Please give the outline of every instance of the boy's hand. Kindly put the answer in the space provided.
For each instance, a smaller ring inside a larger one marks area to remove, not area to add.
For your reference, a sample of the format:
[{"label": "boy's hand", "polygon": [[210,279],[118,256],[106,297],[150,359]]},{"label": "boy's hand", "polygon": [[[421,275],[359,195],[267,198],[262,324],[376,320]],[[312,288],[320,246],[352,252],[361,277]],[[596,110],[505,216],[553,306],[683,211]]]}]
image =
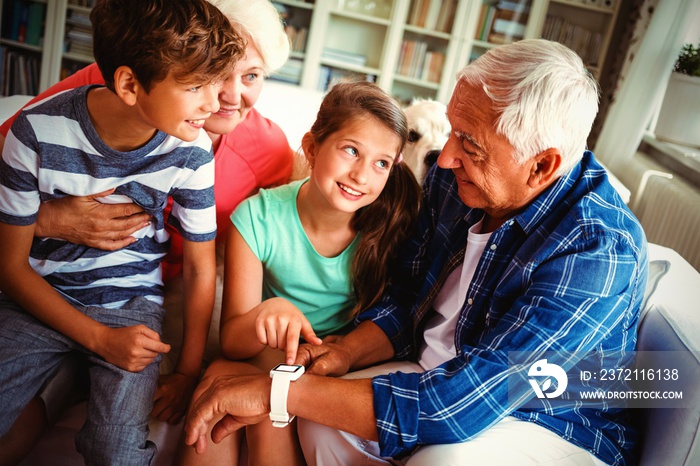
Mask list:
[{"label": "boy's hand", "polygon": [[114,188],[103,192],[87,196],[69,196],[41,204],[35,234],[41,237],[57,237],[78,244],[82,244],[99,249],[111,251],[121,249],[136,241],[131,235],[148,224],[150,217],[141,207],[134,203],[112,204],[103,204],[96,199],[113,194]]},{"label": "boy's hand", "polygon": [[154,398],[154,405],[151,415],[164,422],[175,424],[179,422],[185,414],[190,400],[197,385],[197,378],[176,372],[168,374],[164,374],[159,377],[158,385]]},{"label": "boy's hand", "polygon": [[272,348],[278,348],[286,351],[286,364],[294,364],[301,335],[309,344],[320,345],[323,341],[316,336],[309,321],[301,311],[284,298],[270,298],[256,307],[258,312],[255,324],[256,334],[261,344],[267,345]]},{"label": "boy's hand", "polygon": [[139,372],[146,368],[161,353],[170,352],[171,346],[160,341],[158,333],[144,325],[137,325],[128,327],[114,328],[106,328],[105,334],[100,340],[101,346],[95,352],[100,355],[108,362],[128,371]]}]

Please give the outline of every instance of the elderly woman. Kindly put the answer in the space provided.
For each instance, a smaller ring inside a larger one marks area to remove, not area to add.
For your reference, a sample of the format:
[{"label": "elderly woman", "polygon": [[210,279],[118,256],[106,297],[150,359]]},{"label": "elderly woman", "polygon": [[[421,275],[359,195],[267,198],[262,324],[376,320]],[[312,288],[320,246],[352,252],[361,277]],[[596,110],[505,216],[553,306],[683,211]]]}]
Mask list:
[{"label": "elderly woman", "polygon": [[[265,78],[284,64],[291,49],[278,12],[268,0],[208,0],[224,13],[247,42],[245,57],[237,63],[234,73],[223,85],[219,94],[220,110],[207,119],[204,128],[212,139],[215,163],[215,190],[219,245],[220,252],[229,225],[228,216],[241,201],[261,188],[288,182],[292,169],[293,153],[282,130],[273,122],[264,117],[253,108],[261,92]],[[150,220],[136,204],[106,205],[97,200],[104,192],[87,197],[66,198],[42,205],[36,229],[37,236],[63,238],[70,241],[109,250],[121,248],[137,240],[130,235]],[[171,249],[163,264],[163,278],[166,285],[166,308],[170,317],[166,322],[163,338],[175,348],[164,361],[170,374],[169,379],[162,380],[155,398],[153,414],[163,421],[177,422],[185,412],[189,399],[182,399],[178,404],[170,396],[169,384],[184,384],[193,392],[197,379],[178,372],[178,363],[184,358],[193,356],[186,349],[178,350],[181,329],[171,328],[182,319],[172,318],[172,314],[181,312],[182,294],[180,285],[182,242],[177,230],[171,229]],[[45,426],[56,420],[66,403],[66,384],[53,380],[30,404],[10,432],[0,440],[0,449],[6,452],[6,459],[23,457],[37,441]],[[50,88],[32,101],[37,101],[61,91],[89,84],[103,84],[104,80],[97,66],[92,64]],[[221,279],[220,275],[217,279],[217,297],[209,348],[217,348]],[[14,118],[0,126],[0,148]]]}]

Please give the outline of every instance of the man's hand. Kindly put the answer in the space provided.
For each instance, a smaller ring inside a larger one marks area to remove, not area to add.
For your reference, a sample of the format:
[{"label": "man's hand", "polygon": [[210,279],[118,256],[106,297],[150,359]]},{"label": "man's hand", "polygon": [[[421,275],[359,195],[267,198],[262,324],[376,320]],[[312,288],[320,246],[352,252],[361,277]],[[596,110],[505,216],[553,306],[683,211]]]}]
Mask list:
[{"label": "man's hand", "polygon": [[140,324],[135,326],[116,328],[104,327],[104,335],[99,335],[100,346],[93,350],[108,362],[128,371],[139,372],[146,368],[161,353],[170,352],[171,346],[160,341],[158,333],[144,325]]},{"label": "man's hand", "polygon": [[169,374],[164,374],[159,377],[158,385],[154,397],[154,404],[151,415],[164,422],[175,424],[179,422],[185,414],[193,393],[197,385],[197,377],[187,375],[177,372],[173,372]]},{"label": "man's hand", "polygon": [[214,379],[209,387],[198,395],[196,394],[186,420],[185,427],[185,444],[194,446],[197,453],[203,453],[206,449],[208,434],[211,429],[211,439],[217,444],[236,430],[248,425],[252,425],[267,419],[270,410],[269,401],[271,386],[271,378],[266,374],[240,376],[221,376]]},{"label": "man's hand", "polygon": [[256,334],[260,343],[272,347],[287,351],[285,360],[287,364],[291,364],[296,360],[300,335],[309,343],[319,345],[323,342],[316,335],[310,323],[304,314],[295,306],[287,300],[282,298],[272,298],[262,302],[253,311],[258,313],[255,323]]},{"label": "man's hand", "polygon": [[41,204],[35,232],[36,236],[60,238],[70,242],[109,251],[121,249],[136,241],[131,234],[148,225],[150,217],[141,207],[134,203],[112,204],[103,204],[96,199],[113,194],[114,188],[106,191],[88,196],[75,197],[71,196],[46,202]]},{"label": "man's hand", "polygon": [[370,321],[364,321],[346,335],[338,336],[329,336],[325,338],[321,346],[303,345],[299,349],[296,364],[305,365],[307,373],[319,375],[337,377],[345,375],[352,370],[356,370],[373,365],[391,359],[394,354],[393,347],[389,339],[379,326]]},{"label": "man's hand", "polygon": [[343,347],[341,343],[343,338],[342,336],[331,335],[323,339],[322,346],[315,345],[303,344],[299,349],[295,363],[306,367],[306,372],[312,374],[337,377],[344,375],[350,371],[352,362],[352,357]]}]

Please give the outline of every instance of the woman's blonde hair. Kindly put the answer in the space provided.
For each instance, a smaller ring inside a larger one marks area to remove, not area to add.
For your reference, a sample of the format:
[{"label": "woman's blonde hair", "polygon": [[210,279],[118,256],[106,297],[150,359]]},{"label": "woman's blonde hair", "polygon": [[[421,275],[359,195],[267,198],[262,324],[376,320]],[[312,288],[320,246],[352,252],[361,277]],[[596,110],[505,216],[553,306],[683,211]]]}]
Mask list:
[{"label": "woman's blonde hair", "polygon": [[290,50],[290,41],[285,31],[283,22],[276,8],[267,0],[207,0],[218,8],[231,22],[236,30],[241,34],[250,38],[253,44],[260,54],[264,62],[265,74],[269,75],[280,68],[289,58]]}]

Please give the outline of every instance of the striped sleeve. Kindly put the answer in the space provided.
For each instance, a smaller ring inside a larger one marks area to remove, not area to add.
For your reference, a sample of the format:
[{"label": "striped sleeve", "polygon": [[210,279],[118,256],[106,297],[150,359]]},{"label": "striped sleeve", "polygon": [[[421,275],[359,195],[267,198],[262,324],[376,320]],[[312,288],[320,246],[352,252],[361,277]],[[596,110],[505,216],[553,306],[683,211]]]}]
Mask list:
[{"label": "striped sleeve", "polygon": [[6,139],[0,165],[0,221],[11,224],[23,226],[33,224],[36,220],[40,203],[40,195],[38,189],[38,169],[39,165],[37,149],[38,145],[34,133],[25,116],[21,115],[16,121]]}]

